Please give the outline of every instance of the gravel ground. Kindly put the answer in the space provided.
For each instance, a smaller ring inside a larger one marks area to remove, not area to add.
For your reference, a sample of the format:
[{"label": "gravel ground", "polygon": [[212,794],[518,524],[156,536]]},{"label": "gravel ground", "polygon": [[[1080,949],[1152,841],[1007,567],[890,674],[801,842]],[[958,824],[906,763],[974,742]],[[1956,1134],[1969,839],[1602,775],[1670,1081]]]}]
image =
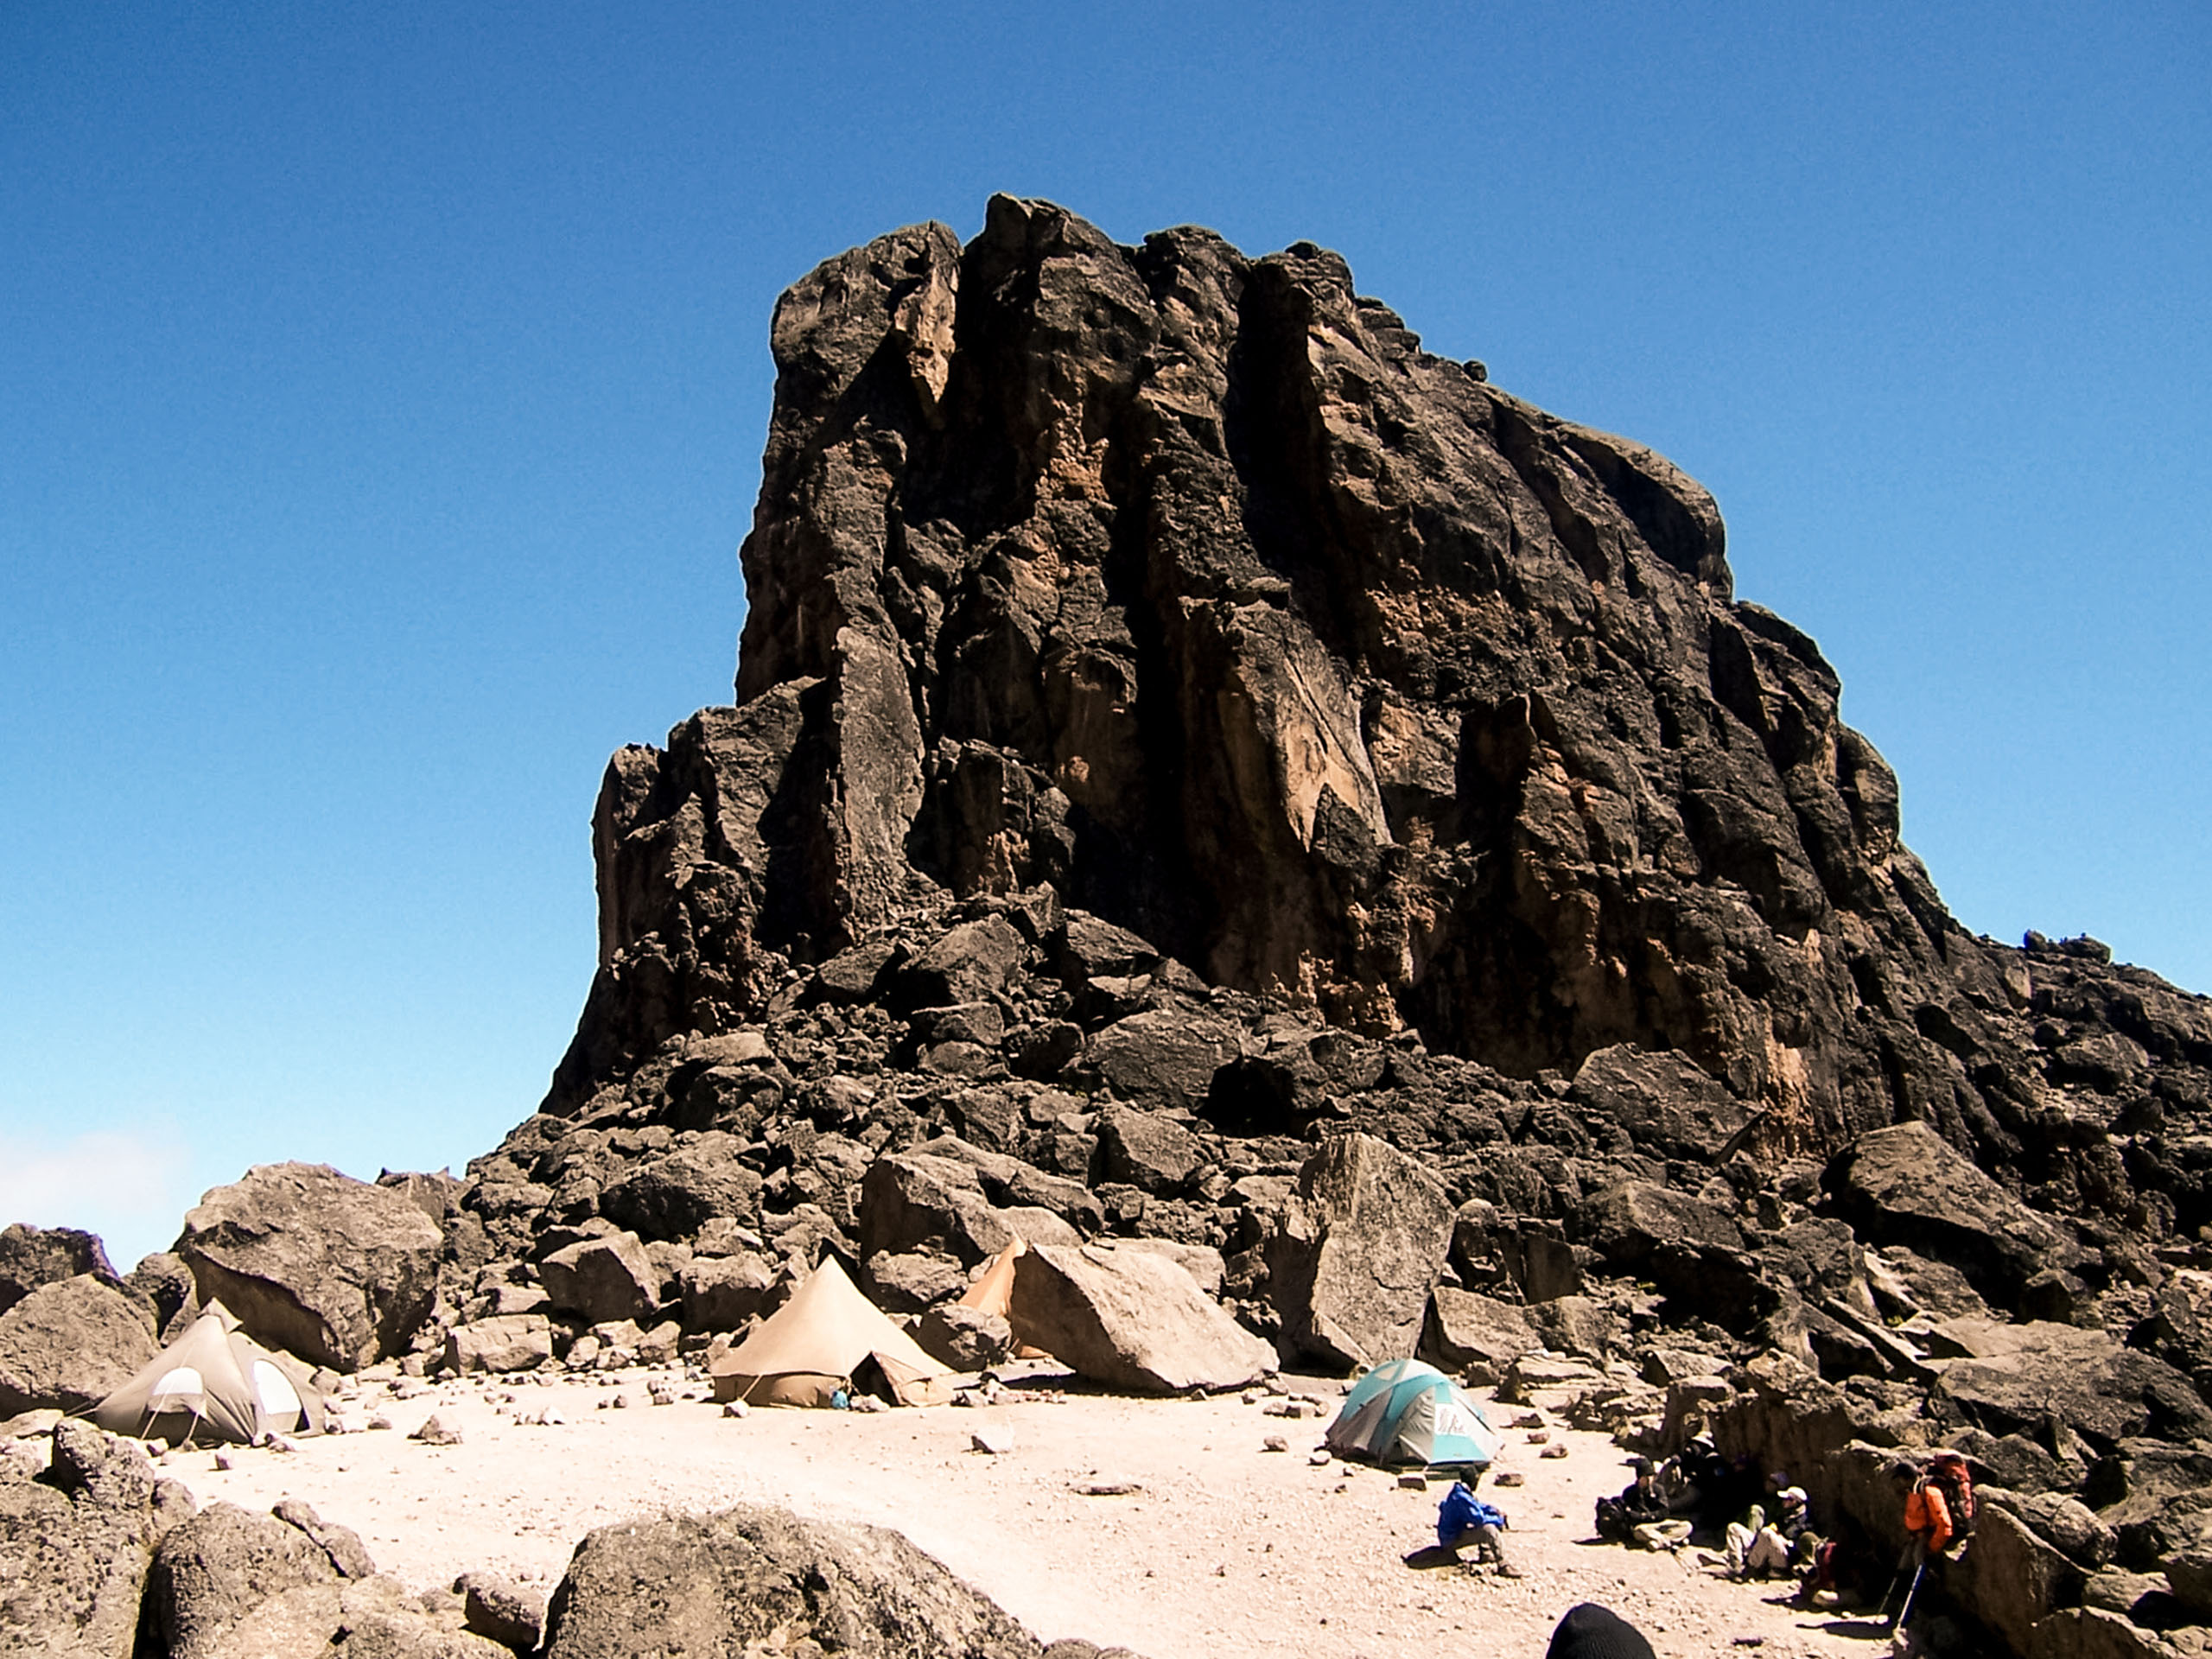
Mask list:
[{"label": "gravel ground", "polygon": [[[206,1450],[172,1452],[162,1466],[200,1497],[261,1509],[290,1495],[360,1534],[381,1569],[421,1588],[480,1567],[550,1590],[585,1532],[636,1516],[750,1502],[782,1503],[802,1514],[899,1529],[1047,1640],[1072,1636],[1164,1659],[1261,1656],[1541,1655],[1559,1614],[1581,1599],[1610,1605],[1645,1630],[1659,1655],[1866,1656],[1886,1647],[1868,1619],[1782,1605],[1784,1586],[1735,1585],[1684,1559],[1599,1544],[1591,1532],[1592,1503],[1628,1479],[1617,1446],[1554,1421],[1544,1432],[1569,1455],[1541,1459],[1527,1430],[1510,1431],[1498,1469],[1521,1473],[1524,1485],[1482,1489],[1508,1513],[1518,1580],[1408,1566],[1405,1556],[1431,1542],[1440,1485],[1413,1491],[1372,1467],[1310,1460],[1325,1420],[1281,1420],[1236,1395],[1161,1402],[1071,1390],[1061,1400],[866,1413],[763,1410],[734,1420],[674,1375],[675,1403],[649,1405],[647,1376],[632,1372],[550,1382],[446,1382],[401,1398],[371,1382],[346,1416],[388,1415],[396,1429],[301,1440],[296,1451],[231,1450],[226,1471]],[[407,1438],[434,1411],[462,1431],[461,1444],[438,1448]],[[1290,1378],[1334,1413],[1337,1382]],[[515,1421],[550,1409],[566,1421],[543,1426]],[[1005,1444],[996,1454],[972,1449],[977,1433]],[[1135,1490],[1097,1497],[1077,1489],[1125,1484]],[[1285,1437],[1288,1452],[1263,1450],[1268,1435]],[[1014,1379],[1031,1389],[1065,1379]],[[1501,1425],[1520,1408],[1491,1407]]]}]

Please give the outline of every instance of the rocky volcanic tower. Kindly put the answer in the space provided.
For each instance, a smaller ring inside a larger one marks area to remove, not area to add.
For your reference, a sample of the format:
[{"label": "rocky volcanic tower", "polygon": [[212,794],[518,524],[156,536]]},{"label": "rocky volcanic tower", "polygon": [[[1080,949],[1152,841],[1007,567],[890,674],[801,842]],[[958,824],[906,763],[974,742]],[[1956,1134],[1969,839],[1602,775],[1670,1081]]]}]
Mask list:
[{"label": "rocky volcanic tower", "polygon": [[997,197],[969,245],[936,224],[900,231],[824,264],[782,296],[772,325],[779,380],[760,505],[743,555],[750,599],[734,706],[696,715],[661,749],[626,748],[611,763],[596,813],[601,964],[544,1111],[565,1117],[626,1089],[671,1045],[757,1020],[788,978],[931,905],[1038,890],[1132,931],[1209,984],[1306,1007],[1369,1038],[1411,1030],[1427,1050],[1539,1082],[1611,1049],[1656,1053],[1739,1109],[1729,1147],[1824,1156],[1866,1129],[1914,1117],[2059,1209],[2141,1224],[2145,1186],[2190,1226],[2209,1220],[2202,1170],[2108,1141],[2113,1124],[2202,1103],[2212,1036],[2201,1004],[2084,948],[2031,957],[1966,935],[1899,836],[1896,780],[1869,743],[1838,720],[1839,679],[1808,637],[1732,592],[1719,515],[1709,494],[1650,450],[1548,416],[1433,355],[1330,253],[1305,244],[1258,260],[1188,227],[1125,248],[1055,206]]}]

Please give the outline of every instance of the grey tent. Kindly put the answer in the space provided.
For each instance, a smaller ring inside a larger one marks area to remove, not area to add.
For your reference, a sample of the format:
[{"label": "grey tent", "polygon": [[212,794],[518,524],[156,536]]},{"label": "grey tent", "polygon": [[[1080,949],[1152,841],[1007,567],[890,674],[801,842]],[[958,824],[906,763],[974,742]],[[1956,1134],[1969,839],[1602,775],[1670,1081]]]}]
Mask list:
[{"label": "grey tent", "polygon": [[301,1362],[265,1349],[247,1336],[220,1303],[210,1303],[193,1325],[152,1362],[99,1403],[90,1414],[95,1423],[111,1432],[142,1438],[161,1437],[175,1442],[213,1439],[253,1445],[268,1433],[321,1433],[323,1415],[321,1395]]}]

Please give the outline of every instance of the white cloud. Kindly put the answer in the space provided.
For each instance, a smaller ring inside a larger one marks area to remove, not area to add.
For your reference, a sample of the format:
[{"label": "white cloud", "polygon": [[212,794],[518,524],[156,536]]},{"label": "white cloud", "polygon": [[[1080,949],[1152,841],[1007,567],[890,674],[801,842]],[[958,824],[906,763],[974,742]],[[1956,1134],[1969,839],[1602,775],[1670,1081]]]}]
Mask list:
[{"label": "white cloud", "polygon": [[40,1226],[78,1227],[102,1234],[118,1270],[127,1271],[144,1251],[163,1248],[175,1232],[179,1214],[190,1200],[190,1165],[184,1147],[174,1135],[96,1131],[55,1141],[0,1129],[0,1224],[20,1221]]}]

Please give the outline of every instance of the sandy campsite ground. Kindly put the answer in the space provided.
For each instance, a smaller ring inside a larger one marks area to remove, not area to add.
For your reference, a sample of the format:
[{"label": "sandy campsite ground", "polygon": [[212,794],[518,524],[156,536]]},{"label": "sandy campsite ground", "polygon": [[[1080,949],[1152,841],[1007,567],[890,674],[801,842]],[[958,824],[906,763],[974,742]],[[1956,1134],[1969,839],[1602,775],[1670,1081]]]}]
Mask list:
[{"label": "sandy campsite ground", "polygon": [[[1866,1656],[1887,1647],[1866,1618],[1782,1606],[1785,1585],[1734,1585],[1676,1558],[1595,1542],[1592,1503],[1626,1482],[1620,1451],[1602,1435],[1548,1427],[1570,1455],[1543,1460],[1524,1431],[1510,1431],[1498,1470],[1520,1472],[1524,1486],[1482,1490],[1509,1513],[1518,1580],[1407,1567],[1404,1556],[1430,1542],[1442,1486],[1408,1491],[1389,1471],[1308,1458],[1326,1421],[1278,1419],[1237,1395],[1162,1402],[1071,1391],[1063,1400],[861,1413],[768,1409],[726,1419],[699,1383],[678,1383],[675,1404],[650,1406],[645,1376],[635,1371],[550,1382],[450,1381],[399,1399],[371,1383],[348,1416],[388,1415],[396,1429],[307,1439],[293,1452],[232,1450],[228,1471],[206,1450],[172,1452],[163,1466],[200,1497],[262,1509],[289,1495],[360,1533],[379,1567],[421,1589],[476,1567],[501,1571],[550,1592],[576,1542],[592,1528],[666,1511],[770,1501],[815,1517],[876,1523],[901,1531],[1046,1639],[1076,1636],[1160,1659],[1223,1659],[1224,1656],[1541,1655],[1560,1611],[1585,1599],[1611,1605],[1646,1630],[1659,1655]],[[434,1410],[463,1433],[461,1445],[435,1448],[407,1438]],[[1291,1388],[1337,1406],[1340,1383],[1292,1378]],[[550,1408],[566,1421],[529,1426],[514,1420]],[[978,1431],[1006,1445],[997,1455],[971,1448]],[[1080,1485],[1135,1486],[1112,1497],[1084,1495]],[[1263,1451],[1268,1435],[1287,1438],[1288,1452]],[[1023,1389],[1065,1380],[1008,1378]],[[1521,1408],[1491,1407],[1500,1427]]]}]

